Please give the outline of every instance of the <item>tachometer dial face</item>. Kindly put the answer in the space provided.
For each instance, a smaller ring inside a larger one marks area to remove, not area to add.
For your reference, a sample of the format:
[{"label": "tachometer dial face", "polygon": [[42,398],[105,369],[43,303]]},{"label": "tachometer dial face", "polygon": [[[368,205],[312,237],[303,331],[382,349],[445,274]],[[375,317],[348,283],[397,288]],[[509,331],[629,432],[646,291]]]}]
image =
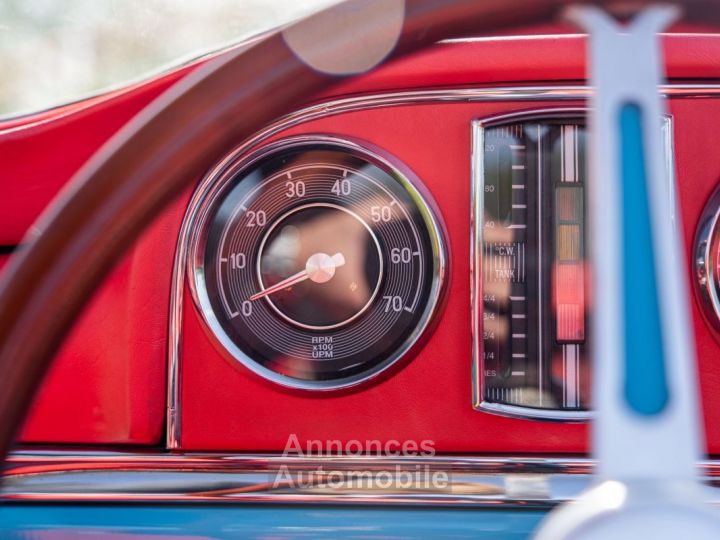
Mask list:
[{"label": "tachometer dial face", "polygon": [[411,181],[388,162],[351,143],[325,139],[281,142],[247,161],[239,161],[219,175],[217,188],[206,204],[191,255],[196,294],[203,315],[221,344],[238,360],[257,373],[283,385],[309,389],[337,388],[352,385],[379,373],[408,352],[425,330],[437,305],[444,271],[443,244],[435,217]]}]

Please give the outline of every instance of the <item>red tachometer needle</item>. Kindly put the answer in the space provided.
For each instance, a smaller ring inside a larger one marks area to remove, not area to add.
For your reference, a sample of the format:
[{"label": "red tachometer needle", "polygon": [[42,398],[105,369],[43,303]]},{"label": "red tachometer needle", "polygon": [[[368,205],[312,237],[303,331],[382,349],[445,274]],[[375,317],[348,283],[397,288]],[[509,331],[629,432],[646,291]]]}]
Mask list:
[{"label": "red tachometer needle", "polygon": [[337,268],[345,264],[345,259],[341,252],[332,256],[322,253],[317,253],[310,256],[306,263],[305,269],[251,296],[249,300],[254,301],[301,282],[308,279],[316,283],[324,283],[330,280],[334,275]]}]

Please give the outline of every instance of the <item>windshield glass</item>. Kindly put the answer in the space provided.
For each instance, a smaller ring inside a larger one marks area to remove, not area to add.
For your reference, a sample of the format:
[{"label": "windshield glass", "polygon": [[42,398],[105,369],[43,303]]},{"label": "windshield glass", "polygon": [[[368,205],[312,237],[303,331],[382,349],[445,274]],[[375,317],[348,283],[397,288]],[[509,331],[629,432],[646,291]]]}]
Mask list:
[{"label": "windshield glass", "polygon": [[5,117],[36,111],[72,101],[128,83],[299,18],[335,2],[337,0],[0,0],[0,73],[0,116]]}]

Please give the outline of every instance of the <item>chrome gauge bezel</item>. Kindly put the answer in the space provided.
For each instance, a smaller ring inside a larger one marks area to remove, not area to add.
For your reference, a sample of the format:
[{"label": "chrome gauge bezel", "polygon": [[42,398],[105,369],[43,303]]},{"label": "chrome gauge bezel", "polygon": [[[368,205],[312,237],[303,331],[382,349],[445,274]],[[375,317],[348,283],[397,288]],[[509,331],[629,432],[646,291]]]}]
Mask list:
[{"label": "chrome gauge bezel", "polygon": [[[229,356],[254,374],[288,389],[307,391],[334,391],[355,387],[376,378],[416,351],[422,343],[422,339],[433,322],[443,297],[448,264],[444,229],[436,209],[421,183],[404,165],[371,144],[328,135],[301,135],[285,138],[268,144],[249,152],[241,147],[222,160],[200,183],[207,187],[188,223],[189,239],[186,266],[186,274],[190,292],[198,312],[213,338]],[[429,236],[432,259],[432,281],[427,302],[416,326],[407,336],[400,346],[382,362],[368,370],[346,378],[321,381],[306,381],[283,376],[263,366],[245,353],[227,334],[220,323],[212,306],[205,281],[204,256],[213,212],[235,177],[261,161],[279,153],[319,144],[334,147],[379,165],[395,179],[409,194],[419,209]]]},{"label": "chrome gauge bezel", "polygon": [[720,186],[718,186],[708,200],[701,216],[695,237],[693,253],[694,257],[694,281],[702,312],[708,322],[716,333],[720,334],[720,297],[718,289],[715,284],[720,276],[717,275],[715,266],[712,260],[712,252],[713,237],[720,232],[718,228],[720,224]]}]

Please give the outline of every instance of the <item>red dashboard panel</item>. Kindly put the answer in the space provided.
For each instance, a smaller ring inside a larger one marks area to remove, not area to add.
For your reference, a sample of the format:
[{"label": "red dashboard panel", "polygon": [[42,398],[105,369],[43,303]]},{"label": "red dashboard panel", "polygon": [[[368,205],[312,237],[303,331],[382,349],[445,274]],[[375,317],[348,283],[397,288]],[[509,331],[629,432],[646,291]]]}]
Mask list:
[{"label": "red dashboard panel", "polygon": [[159,444],[164,431],[167,317],[174,244],[172,240],[179,226],[184,204],[176,204],[162,215],[130,252],[121,261],[88,305],[61,349],[36,401],[21,438],[26,442],[129,444]]},{"label": "red dashboard panel", "polygon": [[[0,246],[18,243],[29,226],[70,178],[105,141],[162,92],[196,67],[210,60],[204,59],[149,81],[91,99],[26,117],[0,121],[0,161],[5,166],[0,180]],[[379,68],[365,76],[339,85],[325,97],[406,89],[487,84],[541,83],[546,84],[583,80],[585,72],[585,41],[580,35],[555,35],[512,39],[491,39],[444,43],[427,51]],[[663,40],[669,78],[686,80],[710,80],[720,78],[720,64],[715,60],[720,54],[720,35],[666,35]],[[527,56],[528,49],[533,51],[532,57]]]},{"label": "red dashboard panel", "polygon": [[451,263],[448,300],[432,338],[410,363],[390,378],[350,394],[334,397],[283,392],[223,359],[202,328],[195,309],[186,310],[182,372],[182,446],[192,449],[282,450],[290,434],[295,434],[301,442],[312,439],[329,440],[432,441],[439,452],[580,451],[586,438],[586,426],[537,423],[479,413],[472,410],[470,295],[470,123],[473,118],[531,107],[547,107],[548,103],[496,103],[492,104],[424,105],[406,106],[349,113],[305,124],[282,134],[325,133],[362,139],[391,152],[395,157],[411,167],[432,194],[446,223]]},{"label": "red dashboard panel", "polygon": [[[348,395],[318,397],[283,391],[257,378],[221,354],[204,330],[194,306],[185,312],[182,383],[182,446],[191,449],[281,450],[292,432],[301,440],[432,440],[440,452],[584,452],[587,447],[587,426],[505,418],[471,410],[471,346],[469,301],[470,249],[470,120],[503,112],[550,107],[551,103],[500,103],[486,104],[438,104],[407,106],[348,113],[309,123],[280,134],[323,133],[355,137],[392,151],[393,155],[410,166],[434,196],[447,227],[452,260],[449,299],[432,339],[411,363],[391,378]],[[702,119],[720,114],[720,101],[679,99],[672,101],[671,110],[676,119],[676,158],[687,245],[691,246],[697,219],[710,193],[720,179],[720,156],[710,158],[713,127]],[[693,310],[702,374],[703,406],[710,415],[720,407],[718,394],[713,391],[720,378],[712,364],[720,349],[697,309]],[[720,452],[720,424],[710,421],[706,425],[711,452]]]},{"label": "red dashboard panel", "polygon": [[[452,260],[448,302],[432,339],[413,360],[391,378],[349,394],[314,397],[277,389],[226,359],[207,334],[187,293],[182,346],[182,444],[187,449],[281,450],[292,432],[302,439],[433,440],[439,452],[585,452],[588,427],[510,419],[471,410],[469,278],[470,200],[470,119],[504,112],[551,105],[547,103],[498,102],[407,106],[343,114],[306,124],[282,135],[320,132],[365,139],[387,150],[413,170],[431,190],[446,223]],[[27,442],[158,444],[164,430],[168,305],[172,260],[185,201],[181,200],[164,215],[123,260],[95,298],[61,351],[22,437]],[[5,168],[0,183],[0,245],[17,244],[32,221],[71,176],[103,142],[191,66],[130,89],[37,116],[0,124],[0,158]],[[448,43],[335,88],[335,95],[449,86],[546,84],[583,79],[584,40],[576,36]],[[676,160],[687,247],[691,246],[696,223],[710,192],[720,180],[720,158],[713,146],[714,126],[708,119],[720,116],[720,101],[677,99],[670,105],[675,118]],[[714,36],[671,36],[664,39],[670,77],[685,79],[720,79],[720,39]],[[693,303],[709,447],[712,453],[720,453],[720,396],[715,390],[720,382],[720,371],[713,365],[720,347]]]},{"label": "red dashboard panel", "polygon": [[[153,444],[160,443],[164,431],[167,311],[174,242],[185,205],[181,203],[167,210],[123,259],[91,301],[62,348],[37,400],[22,435],[23,442]],[[0,245],[11,246],[19,243],[33,221],[99,147],[133,116],[180,76],[180,71],[131,90],[73,105],[0,125],[0,158],[5,172],[0,178]],[[0,268],[7,262],[3,256]]]}]

